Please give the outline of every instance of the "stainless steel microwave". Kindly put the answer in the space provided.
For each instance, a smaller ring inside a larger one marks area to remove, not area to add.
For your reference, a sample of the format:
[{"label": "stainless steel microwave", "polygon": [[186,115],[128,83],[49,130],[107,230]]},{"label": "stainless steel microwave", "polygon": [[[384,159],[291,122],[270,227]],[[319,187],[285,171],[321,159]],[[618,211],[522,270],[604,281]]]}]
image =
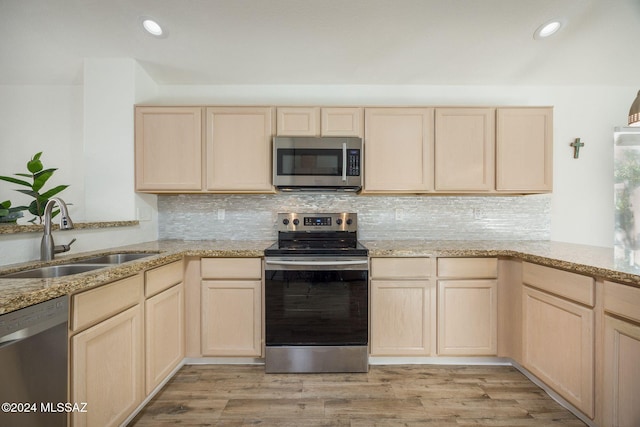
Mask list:
[{"label": "stainless steel microwave", "polygon": [[362,139],[357,137],[275,137],[273,143],[273,184],[278,190],[293,191],[359,191],[362,186]]}]

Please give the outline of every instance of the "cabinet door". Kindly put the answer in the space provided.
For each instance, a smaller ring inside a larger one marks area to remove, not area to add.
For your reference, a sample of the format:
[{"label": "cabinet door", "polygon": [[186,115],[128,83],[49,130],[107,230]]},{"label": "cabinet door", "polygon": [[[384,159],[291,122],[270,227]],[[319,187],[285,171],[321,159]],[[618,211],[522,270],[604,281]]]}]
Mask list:
[{"label": "cabinet door", "polygon": [[363,108],[337,107],[335,108],[322,108],[321,113],[321,136],[346,136],[363,137]]},{"label": "cabinet door", "polygon": [[439,280],[438,285],[438,355],[496,355],[497,351],[497,280]]},{"label": "cabinet door", "polygon": [[202,355],[207,356],[247,356],[260,357],[262,353],[262,281],[225,281],[202,281]]},{"label": "cabinet door", "polygon": [[640,407],[638,400],[640,393],[640,326],[635,324],[617,319],[609,316],[605,316],[604,361],[604,392],[603,425],[607,427],[612,426],[640,426]]},{"label": "cabinet door", "polygon": [[71,424],[76,427],[81,426],[119,426],[143,400],[144,382],[144,363],[142,306],[139,304],[76,335],[71,338],[71,383],[70,402],[87,402],[87,412],[83,413],[75,412],[71,413]]},{"label": "cabinet door", "polygon": [[495,108],[445,108],[435,110],[435,189],[441,191],[488,191],[494,189],[495,181]]},{"label": "cabinet door", "polygon": [[593,310],[549,294],[525,286],[523,290],[523,363],[525,367],[589,417],[593,417],[594,379],[594,319]]},{"label": "cabinet door", "polygon": [[184,358],[185,353],[184,330],[184,285],[180,283],[152,297],[145,301],[145,319],[146,369],[146,395],[150,394],[181,362]]},{"label": "cabinet door", "polygon": [[431,309],[430,280],[371,280],[371,356],[428,356],[431,352],[431,328],[430,313]]},{"label": "cabinet door", "polygon": [[135,161],[136,191],[202,191],[202,109],[198,107],[137,107],[135,111]]},{"label": "cabinet door", "polygon": [[320,136],[320,107],[279,107],[277,110],[277,136]]},{"label": "cabinet door", "polygon": [[225,192],[273,192],[271,168],[271,143],[273,124],[272,109],[263,107],[213,107],[207,109],[207,190]]},{"label": "cabinet door", "polygon": [[365,108],[365,167],[364,192],[426,192],[433,189],[433,120],[434,110],[429,108]]},{"label": "cabinet door", "polygon": [[550,107],[538,108],[497,108],[496,160],[496,187],[497,191],[516,192],[548,192],[552,191],[553,126],[552,121],[553,113]]}]

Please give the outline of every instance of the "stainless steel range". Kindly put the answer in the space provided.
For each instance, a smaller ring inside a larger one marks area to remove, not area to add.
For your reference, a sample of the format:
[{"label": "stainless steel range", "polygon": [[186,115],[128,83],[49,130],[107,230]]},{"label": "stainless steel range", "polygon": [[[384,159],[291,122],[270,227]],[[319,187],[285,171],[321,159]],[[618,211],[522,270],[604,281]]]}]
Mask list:
[{"label": "stainless steel range", "polygon": [[368,372],[368,250],[357,241],[357,213],[288,213],[278,215],[278,242],[265,251],[265,269],[266,373],[299,372]]}]

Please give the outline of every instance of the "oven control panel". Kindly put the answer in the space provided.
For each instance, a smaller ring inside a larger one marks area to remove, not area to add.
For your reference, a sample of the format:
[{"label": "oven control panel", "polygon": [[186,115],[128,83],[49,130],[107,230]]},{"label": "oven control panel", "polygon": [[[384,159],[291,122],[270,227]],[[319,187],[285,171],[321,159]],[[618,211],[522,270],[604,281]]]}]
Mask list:
[{"label": "oven control panel", "polygon": [[330,216],[316,217],[309,217],[305,216],[304,218],[303,216],[304,226],[311,226],[330,227],[332,224],[332,217]]},{"label": "oven control panel", "polygon": [[348,231],[353,232],[357,231],[357,213],[279,213],[277,221],[277,231]]}]

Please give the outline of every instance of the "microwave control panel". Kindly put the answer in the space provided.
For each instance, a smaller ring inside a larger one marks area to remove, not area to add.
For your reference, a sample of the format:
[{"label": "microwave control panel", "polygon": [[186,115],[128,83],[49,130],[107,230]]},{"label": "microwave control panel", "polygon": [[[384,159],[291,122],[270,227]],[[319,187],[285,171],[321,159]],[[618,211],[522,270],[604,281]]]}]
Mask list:
[{"label": "microwave control panel", "polygon": [[347,152],[347,171],[346,176],[360,176],[360,150],[356,149],[348,149]]}]

